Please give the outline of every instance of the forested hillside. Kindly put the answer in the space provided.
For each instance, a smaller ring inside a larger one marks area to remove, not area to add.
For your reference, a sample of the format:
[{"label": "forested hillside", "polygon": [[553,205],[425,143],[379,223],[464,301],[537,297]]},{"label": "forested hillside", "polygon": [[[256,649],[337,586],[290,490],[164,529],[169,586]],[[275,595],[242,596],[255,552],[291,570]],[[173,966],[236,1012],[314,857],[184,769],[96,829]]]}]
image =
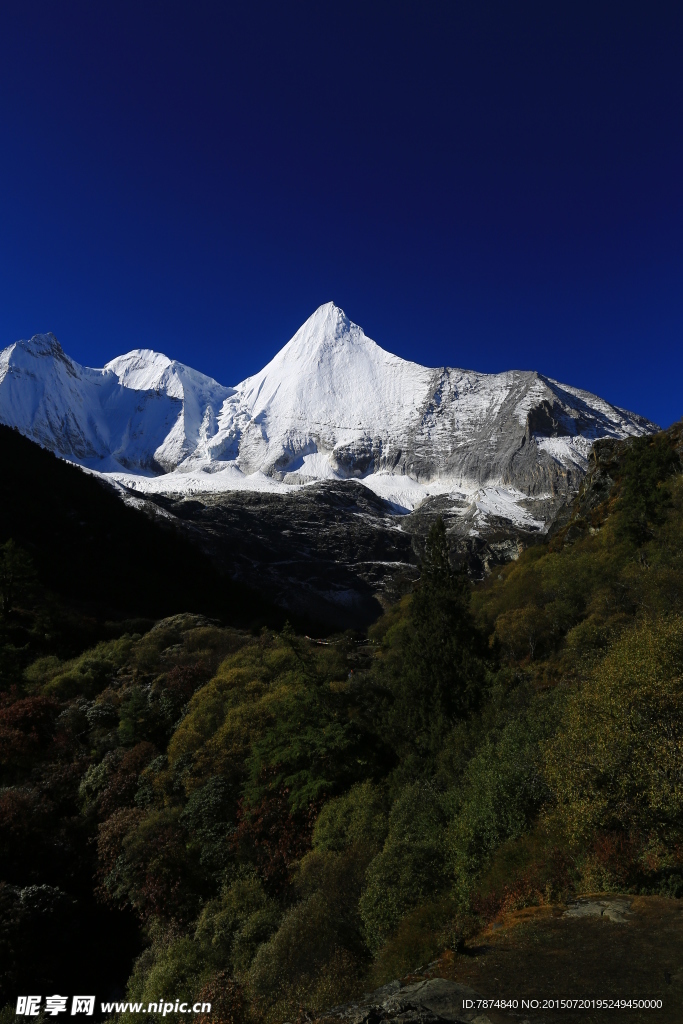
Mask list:
[{"label": "forested hillside", "polygon": [[[154,626],[134,624],[72,658],[40,638],[41,649],[5,647],[0,704],[0,1003],[13,1018],[16,992],[91,983],[103,997],[125,983],[130,1000],[153,1003],[162,994],[213,1002],[212,1021],[263,1023],[307,1018],[453,950],[505,909],[564,901],[580,892],[683,893],[683,424],[649,438],[596,444],[592,467],[570,518],[552,536],[475,588],[452,566],[443,523],[430,532],[419,585],[363,636],[347,633],[316,641],[285,628],[245,627],[202,617],[191,602]],[[32,555],[21,537],[2,548],[3,629],[41,630],[32,587]],[[75,969],[73,951],[94,944],[99,954]],[[12,590],[12,566],[21,566],[22,589]]]}]

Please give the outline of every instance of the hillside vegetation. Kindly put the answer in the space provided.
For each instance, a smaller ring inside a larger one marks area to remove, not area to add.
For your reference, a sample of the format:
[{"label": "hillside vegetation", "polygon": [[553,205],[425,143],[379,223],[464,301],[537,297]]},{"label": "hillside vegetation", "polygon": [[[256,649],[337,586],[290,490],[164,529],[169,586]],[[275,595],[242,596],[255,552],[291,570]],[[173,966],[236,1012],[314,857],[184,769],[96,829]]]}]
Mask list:
[{"label": "hillside vegetation", "polygon": [[[364,638],[350,633],[315,642],[290,628],[239,630],[196,614],[180,614],[102,641],[75,657],[49,651],[9,672],[0,699],[0,964],[0,1004],[26,989],[68,984],[63,929],[86,930],[88,943],[123,951],[110,966],[110,991],[130,968],[127,998],[148,1004],[164,994],[213,1002],[213,1022],[276,1022],[304,1018],[427,963],[446,948],[454,949],[504,910],[564,901],[579,892],[683,893],[683,426],[651,437],[596,445],[594,462],[569,519],[553,536],[474,589],[451,564],[445,530],[439,521],[430,532],[419,588],[387,612]],[[17,541],[1,549],[5,629],[30,603],[31,555]],[[9,598],[13,564],[25,588]]]}]

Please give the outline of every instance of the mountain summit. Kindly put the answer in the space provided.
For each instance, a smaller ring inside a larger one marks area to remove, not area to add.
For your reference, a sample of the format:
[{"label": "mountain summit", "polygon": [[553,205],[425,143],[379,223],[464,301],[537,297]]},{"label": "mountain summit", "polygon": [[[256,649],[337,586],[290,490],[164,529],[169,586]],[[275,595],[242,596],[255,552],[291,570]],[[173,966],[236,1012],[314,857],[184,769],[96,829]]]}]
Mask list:
[{"label": "mountain summit", "polygon": [[428,494],[458,492],[474,495],[494,488],[503,502],[565,496],[575,490],[584,473],[593,441],[601,437],[621,438],[654,430],[656,425],[584,391],[561,384],[536,372],[479,373],[454,368],[427,368],[384,351],[332,302],[320,306],[273,359],[258,373],[232,388],[151,350],[138,349],[114,359],[101,369],[84,368],[68,358],[50,333],[15,343],[0,353],[0,420],[59,454],[137,490],[176,493],[236,490],[276,490],[318,481],[356,478],[402,508],[412,508]]}]

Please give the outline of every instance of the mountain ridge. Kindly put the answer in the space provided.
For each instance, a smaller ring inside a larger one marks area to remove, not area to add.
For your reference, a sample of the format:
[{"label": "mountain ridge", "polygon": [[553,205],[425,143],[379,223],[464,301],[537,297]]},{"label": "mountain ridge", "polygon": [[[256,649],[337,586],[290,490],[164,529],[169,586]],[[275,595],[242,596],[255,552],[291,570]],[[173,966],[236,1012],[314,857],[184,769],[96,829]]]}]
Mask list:
[{"label": "mountain ridge", "polygon": [[51,450],[135,492],[189,494],[243,490],[287,492],[310,483],[356,478],[398,510],[408,511],[430,497],[452,493],[476,501],[492,488],[506,489],[513,509],[523,501],[566,497],[578,489],[593,441],[600,437],[622,438],[652,432],[657,426],[586,391],[556,381],[537,372],[513,370],[491,375],[449,367],[431,368],[401,358],[378,346],[332,302],[321,305],[262,370],[230,388],[178,361],[148,349],[137,349],[112,359],[101,369],[84,368],[68,357],[52,334],[9,345],[0,355],[0,420]]}]

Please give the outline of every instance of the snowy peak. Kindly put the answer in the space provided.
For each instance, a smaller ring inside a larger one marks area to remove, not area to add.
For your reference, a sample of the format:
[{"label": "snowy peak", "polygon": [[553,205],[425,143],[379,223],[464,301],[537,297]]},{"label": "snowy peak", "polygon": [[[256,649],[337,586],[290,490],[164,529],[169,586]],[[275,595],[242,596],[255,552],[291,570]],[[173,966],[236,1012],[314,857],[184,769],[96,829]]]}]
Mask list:
[{"label": "snowy peak", "polygon": [[281,351],[281,354],[288,353],[292,354],[310,349],[315,349],[337,342],[349,341],[352,331],[363,335],[362,329],[351,322],[342,309],[333,302],[328,302],[320,306],[304,323]]},{"label": "snowy peak", "polygon": [[0,355],[0,420],[56,452],[99,472],[115,473],[130,486],[165,491],[299,486],[318,480],[356,478],[406,507],[430,491],[477,493],[480,488],[505,488],[530,498],[571,493],[584,474],[592,442],[599,437],[622,437],[650,432],[655,426],[580,389],[565,386],[534,372],[513,371],[490,375],[452,368],[431,369],[400,358],[380,347],[333,302],[321,305],[261,371],[232,388],[151,349],[136,349],[112,360],[102,369],[83,368],[69,359],[51,333],[10,345]]},{"label": "snowy peak", "polygon": [[191,392],[201,391],[213,394],[223,400],[235,391],[223,386],[213,379],[181,363],[153,350],[147,349],[135,349],[108,362],[102,372],[112,371],[122,386],[135,390],[154,390],[182,400]]},{"label": "snowy peak", "polygon": [[333,302],[329,302],[320,306],[304,323],[276,357],[302,359],[319,357],[324,351],[340,346],[366,341],[374,345],[365,336],[361,328],[348,319],[344,311]]},{"label": "snowy peak", "polygon": [[[253,418],[260,418],[271,436],[277,437],[287,449],[287,436],[300,424],[317,429],[323,446],[330,449],[347,435],[386,429],[412,415],[426,396],[433,371],[390,354],[375,343],[332,302],[320,307],[264,369],[238,386],[243,408]],[[335,441],[329,436],[332,429],[335,433]]]},{"label": "snowy peak", "polygon": [[114,359],[105,364],[103,372],[109,371],[115,374],[120,384],[133,390],[157,390],[179,399],[183,399],[183,389],[178,375],[174,370],[174,362],[166,356],[149,349],[136,349]]},{"label": "snowy peak", "polygon": [[102,373],[114,373],[121,387],[138,392],[152,392],[180,402],[181,407],[173,427],[163,442],[154,450],[153,460],[169,471],[189,457],[206,456],[207,446],[217,429],[217,419],[225,402],[236,390],[218,384],[214,379],[162,354],[149,349],[136,349],[107,363]]},{"label": "snowy peak", "polygon": [[383,363],[406,363],[406,361],[387,352],[365,335],[363,329],[351,321],[341,308],[330,302],[319,307],[299,329],[293,337],[259,373],[249,380],[261,379],[274,373],[281,374],[286,367],[288,376],[292,376],[294,366],[299,372],[310,373],[324,371],[341,360],[351,363],[358,360]]},{"label": "snowy peak", "polygon": [[350,322],[341,309],[331,302],[318,308],[289,341],[261,371],[238,386],[245,398],[252,394],[256,397],[263,388],[265,381],[291,381],[302,376],[309,380],[313,376],[317,376],[326,363],[338,357],[356,341],[356,346],[361,348],[364,341],[368,341],[360,328]]},{"label": "snowy peak", "polygon": [[155,459],[155,451],[170,433],[182,409],[182,403],[154,392],[137,393],[121,386],[112,371],[84,367],[67,357],[53,334],[45,334],[9,346],[0,356],[0,419],[51,450],[86,465],[92,464],[102,470],[128,468],[157,473],[163,465]]},{"label": "snowy peak", "polygon": [[15,353],[15,358],[20,358],[22,354],[29,358],[51,357],[56,358],[64,358],[64,353],[61,346],[54,335],[50,331],[46,334],[38,334],[27,340],[21,340],[15,343],[11,348]]},{"label": "snowy peak", "polygon": [[59,365],[67,372],[77,374],[80,369],[64,352],[56,337],[51,333],[34,335],[31,339],[21,340],[7,347],[0,355],[0,383],[7,373],[30,373],[37,372],[40,377],[55,371],[55,364]]}]

